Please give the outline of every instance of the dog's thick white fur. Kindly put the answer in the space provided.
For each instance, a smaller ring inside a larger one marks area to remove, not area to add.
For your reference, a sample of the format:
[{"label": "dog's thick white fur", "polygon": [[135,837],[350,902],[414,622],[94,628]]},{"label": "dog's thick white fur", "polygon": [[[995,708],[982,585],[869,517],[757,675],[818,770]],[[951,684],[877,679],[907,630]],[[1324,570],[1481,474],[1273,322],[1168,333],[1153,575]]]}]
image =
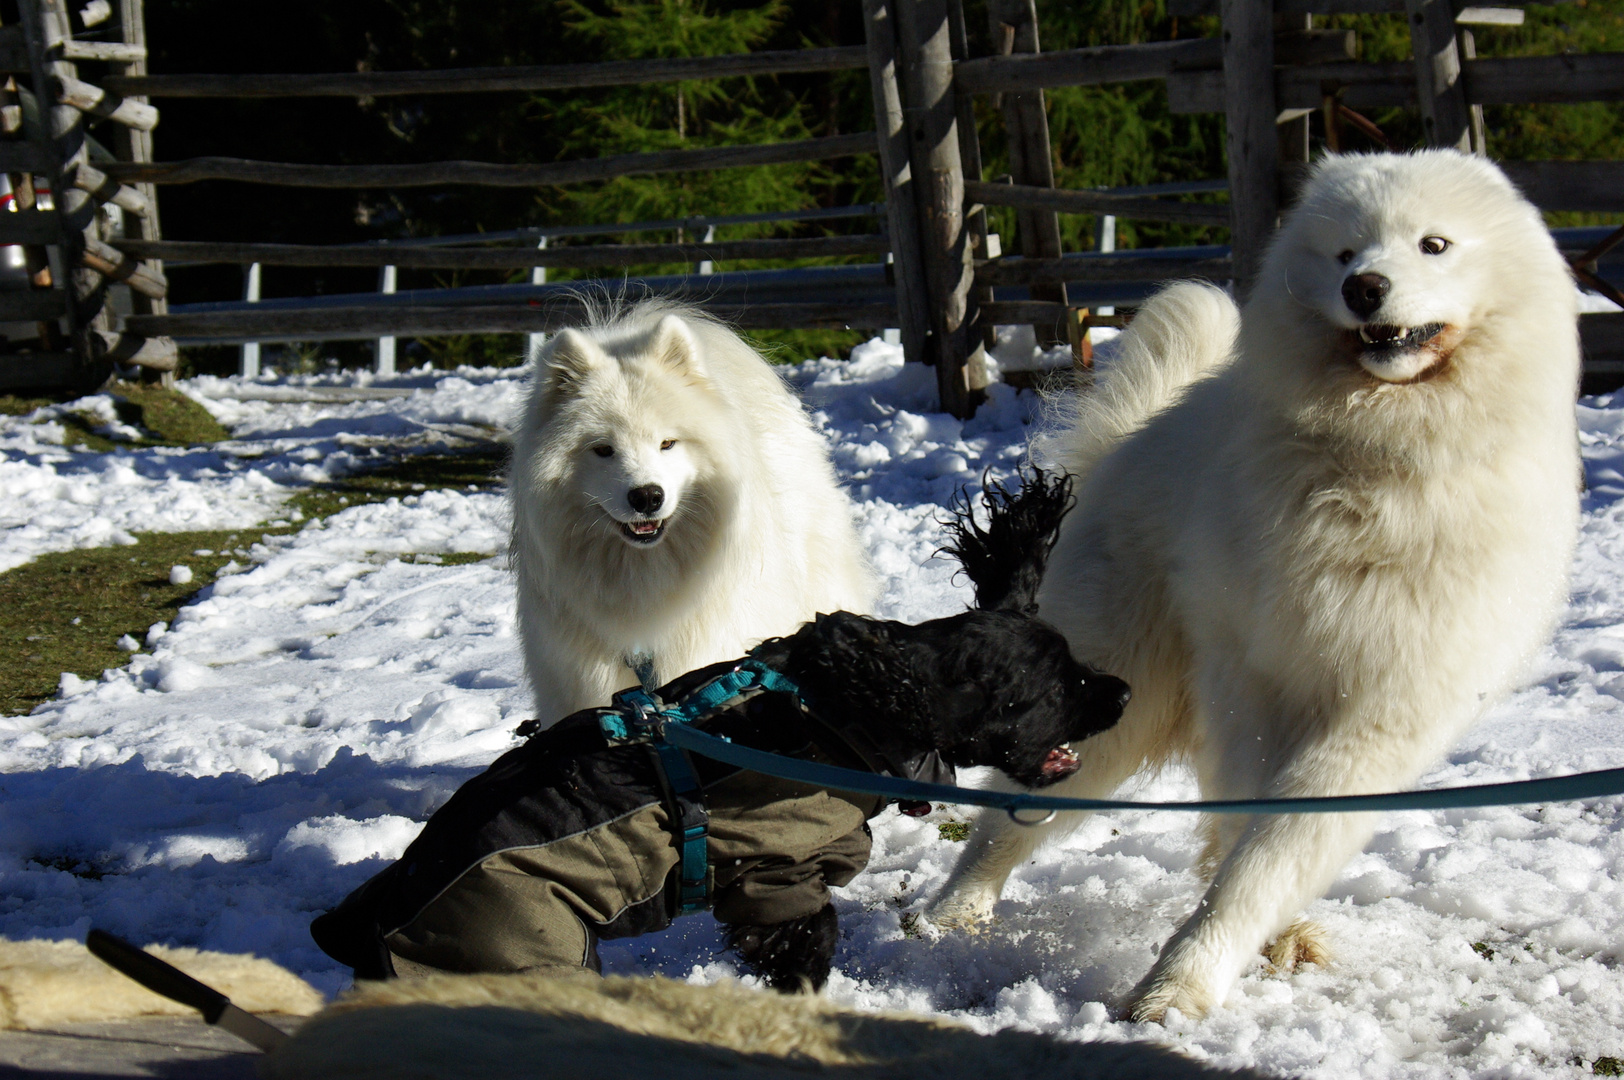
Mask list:
[{"label": "dog's thick white fur", "polygon": [[[197,1016],[196,1010],[150,991],[104,963],[76,941],[0,939],[0,1029],[38,1030],[84,1021],[117,1020],[145,1016]],[[305,1015],[316,1012],[325,1003],[321,994],[300,978],[269,961],[254,956],[147,945],[146,950],[226,995],[238,1006],[252,1012]]]},{"label": "dog's thick white fur", "polygon": [[1078,1043],[1050,1035],[1006,1030],[987,1037],[940,1018],[894,1013],[861,1013],[810,995],[786,996],[725,983],[701,987],[662,978],[520,975],[435,975],[428,978],[360,984],[258,1064],[263,1080],[392,1080],[421,1077],[437,1080],[513,1080],[548,1075],[616,1080],[708,1080],[718,1076],[749,1080],[796,1080],[811,1075],[867,1080],[901,1076],[961,1080],[1011,1075],[1030,1080],[1127,1080],[1152,1076],[1169,1080],[1263,1080],[1255,1069],[1218,1069],[1152,1043]]},{"label": "dog's thick white fur", "polygon": [[[1040,590],[1040,612],[1067,635],[1078,658],[1128,680],[1135,695],[1118,727],[1077,746],[1083,768],[1051,793],[1103,798],[1134,772],[1180,758],[1192,762],[1205,798],[1365,793],[1407,788],[1515,681],[1562,611],[1577,525],[1579,474],[1574,403],[1578,373],[1575,286],[1538,213],[1488,161],[1445,151],[1324,159],[1276,237],[1243,313],[1212,286],[1175,284],[1144,305],[1099,385],[1081,396],[1053,454],[1081,484]],[[1208,822],[1208,891],[1133,993],[1129,1012],[1141,1020],[1214,1008],[1272,938],[1271,959],[1318,958],[1314,927],[1292,921],[1372,835],[1373,815],[1220,817]],[[971,925],[990,916],[1005,879],[1045,835],[986,815],[932,914],[940,925]]]},{"label": "dog's thick white fur", "polygon": [[731,330],[694,310],[662,301],[607,312],[582,329],[561,331],[542,348],[516,438],[511,480],[513,511],[512,556],[518,579],[519,630],[540,719],[545,725],[581,708],[607,704],[612,692],[637,682],[627,658],[651,655],[657,684],[705,664],[740,655],[766,637],[789,633],[820,611],[868,612],[877,590],[853,523],[853,508],[836,481],[825,446],[798,402],[769,364]]}]

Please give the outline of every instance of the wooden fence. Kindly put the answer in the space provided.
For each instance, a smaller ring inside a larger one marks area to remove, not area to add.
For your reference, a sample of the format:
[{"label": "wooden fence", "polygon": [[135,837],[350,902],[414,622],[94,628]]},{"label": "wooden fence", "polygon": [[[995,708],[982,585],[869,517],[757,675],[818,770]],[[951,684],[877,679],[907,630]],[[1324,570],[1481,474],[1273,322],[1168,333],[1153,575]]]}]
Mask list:
[{"label": "wooden fence", "polygon": [[[1322,113],[1334,144],[1346,125],[1369,126],[1357,110],[1398,104],[1418,109],[1429,144],[1483,152],[1482,104],[1624,99],[1624,54],[1477,60],[1471,25],[1520,21],[1521,7],[1478,8],[1437,0],[1169,0],[1170,14],[1219,16],[1221,36],[1042,53],[1033,0],[988,0],[989,35],[997,54],[971,57],[960,0],[862,0],[866,45],[731,56],[538,67],[300,75],[147,74],[140,0],[118,0],[118,41],[75,41],[65,0],[19,0],[21,26],[0,27],[0,73],[12,76],[0,112],[0,170],[10,178],[14,213],[0,214],[0,244],[21,246],[27,287],[0,293],[7,342],[0,353],[0,387],[97,384],[122,364],[173,370],[177,339],[214,342],[490,332],[546,332],[580,317],[580,300],[564,288],[540,284],[169,307],[163,261],[305,266],[470,269],[619,266],[693,260],[888,257],[889,263],[645,279],[650,291],[686,295],[743,326],[897,328],[908,358],[936,365],[942,407],[968,416],[985,385],[984,340],[993,323],[1031,323],[1045,341],[1077,339],[1088,307],[1135,303],[1158,281],[1180,276],[1232,281],[1243,295],[1309,151],[1309,115]],[[675,150],[542,164],[440,162],[397,165],[311,165],[212,157],[166,162],[152,160],[153,98],[354,97],[568,89],[867,68],[876,130],[776,144]],[[815,238],[541,247],[535,230],[459,242],[325,245],[162,240],[155,187],[221,180],[294,187],[382,188],[454,184],[530,187],[639,175],[833,159],[876,153],[886,191],[881,232]],[[1223,112],[1229,173],[1220,182],[1144,189],[1056,190],[1044,99],[1046,88],[1163,79],[1174,112]],[[1057,213],[1229,226],[1228,247],[1064,253]],[[1506,162],[1507,170],[1542,209],[1624,213],[1624,162]],[[1313,25],[1315,16],[1348,12],[1388,14],[1409,25],[1414,62],[1361,63],[1355,33]],[[1624,252],[1590,230],[1562,234],[1583,280],[1606,292],[1624,280]],[[995,181],[984,178],[972,104],[990,95],[1009,136],[1010,174]],[[1624,372],[1624,314],[1585,316],[1589,369]],[[986,206],[1015,209],[1017,250],[1006,255],[987,229]],[[1227,203],[1184,200],[1191,188],[1228,191]]]}]

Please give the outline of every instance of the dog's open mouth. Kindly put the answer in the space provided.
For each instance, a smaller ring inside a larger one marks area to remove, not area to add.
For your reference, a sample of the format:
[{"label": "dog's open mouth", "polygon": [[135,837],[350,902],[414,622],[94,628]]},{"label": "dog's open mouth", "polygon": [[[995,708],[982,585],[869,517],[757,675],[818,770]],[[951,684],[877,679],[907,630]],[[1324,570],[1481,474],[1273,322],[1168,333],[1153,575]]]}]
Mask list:
[{"label": "dog's open mouth", "polygon": [[1409,328],[1386,324],[1367,324],[1359,328],[1357,335],[1366,353],[1397,353],[1420,348],[1435,339],[1444,329],[1444,323],[1429,323]]},{"label": "dog's open mouth", "polygon": [[642,545],[649,545],[658,542],[663,536],[666,524],[665,520],[636,520],[628,522],[618,522],[622,535],[630,542]]},{"label": "dog's open mouth", "polygon": [[1076,752],[1064,745],[1050,750],[1040,768],[1040,775],[1045,783],[1052,783],[1074,774],[1080,768],[1080,760]]}]

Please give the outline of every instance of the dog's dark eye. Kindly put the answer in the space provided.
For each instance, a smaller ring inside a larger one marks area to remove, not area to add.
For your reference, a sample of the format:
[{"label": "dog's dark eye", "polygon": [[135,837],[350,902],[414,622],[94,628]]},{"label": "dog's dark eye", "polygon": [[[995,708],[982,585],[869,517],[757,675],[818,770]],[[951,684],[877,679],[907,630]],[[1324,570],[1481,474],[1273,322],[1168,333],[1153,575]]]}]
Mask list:
[{"label": "dog's dark eye", "polygon": [[674,439],[667,439],[662,441],[660,447],[662,451],[671,449],[676,444],[678,440]]},{"label": "dog's dark eye", "polygon": [[598,456],[604,458],[612,457],[614,453],[614,447],[610,445],[597,445],[592,447],[592,452]]},{"label": "dog's dark eye", "polygon": [[1445,238],[1434,235],[1425,237],[1420,242],[1420,249],[1425,253],[1431,255],[1440,255],[1451,246],[1451,242]]},{"label": "dog's dark eye", "polygon": [[1355,253],[1350,248],[1339,253],[1336,257],[1340,264],[1345,265],[1352,261]]}]

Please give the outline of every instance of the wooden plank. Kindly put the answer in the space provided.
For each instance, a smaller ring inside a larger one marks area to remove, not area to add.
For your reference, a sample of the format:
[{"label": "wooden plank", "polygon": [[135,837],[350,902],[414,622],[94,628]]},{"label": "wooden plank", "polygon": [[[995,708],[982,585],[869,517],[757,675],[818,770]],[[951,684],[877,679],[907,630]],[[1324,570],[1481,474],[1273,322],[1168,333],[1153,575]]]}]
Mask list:
[{"label": "wooden plank", "polygon": [[828,159],[877,152],[873,132],[769,144],[664,151],[544,164],[500,164],[466,161],[395,165],[311,165],[213,157],[197,158],[179,162],[109,163],[103,169],[110,177],[125,183],[181,184],[209,180],[227,180],[283,186],[323,188],[376,188],[432,186],[450,184],[502,187],[548,186],[662,172],[683,172]]},{"label": "wooden plank", "polygon": [[732,77],[753,77],[859,69],[867,66],[867,51],[862,45],[815,49],[779,50],[711,57],[652,58],[569,65],[451,69],[428,71],[292,74],[170,74],[109,78],[103,81],[107,90],[127,96],[261,98],[286,97],[370,97],[421,94],[563,90],[580,88],[652,84]]},{"label": "wooden plank", "polygon": [[63,237],[60,221],[56,213],[49,211],[32,210],[19,212],[0,213],[0,245],[35,244],[60,244]]},{"label": "wooden plank", "polygon": [[1027,300],[1023,301],[992,301],[981,304],[981,314],[983,321],[991,325],[1023,325],[1040,326],[1062,334],[1068,307],[1065,303],[1049,301]]},{"label": "wooden plank", "polygon": [[950,31],[946,0],[897,0],[899,55],[903,60],[904,96],[926,281],[931,305],[931,353],[936,365],[941,408],[960,418],[972,415],[980,391],[986,384],[984,357],[978,333],[972,341],[973,316],[970,291],[974,278],[969,233],[964,220],[963,173],[957,119]]},{"label": "wooden plank", "polygon": [[[961,91],[978,94],[1006,93],[1072,85],[1094,85],[1163,78],[1177,71],[1217,69],[1223,62],[1222,45],[1218,39],[1197,39],[1095,47],[1029,55],[1016,54],[964,61],[956,66],[955,81]],[[1352,59],[1356,53],[1357,37],[1354,31],[1325,29],[1293,30],[1279,36],[1279,63],[1290,64],[1323,63]]]},{"label": "wooden plank", "polygon": [[247,264],[324,267],[373,267],[391,265],[404,268],[445,269],[515,269],[539,267],[597,267],[724,260],[827,258],[885,254],[890,248],[888,237],[878,234],[850,236],[722,241],[709,243],[580,245],[575,247],[473,248],[398,247],[385,244],[343,245],[301,245],[223,242],[114,240],[112,246],[132,256],[202,263]]},{"label": "wooden plank", "polygon": [[[1358,53],[1358,36],[1356,31],[1349,29],[1313,28],[1305,26],[1294,26],[1276,31],[1274,61],[1277,66],[1298,66],[1307,64],[1336,63],[1356,60]],[[1277,20],[1292,19],[1307,21],[1309,15],[1276,15]]]},{"label": "wooden plank", "polygon": [[150,130],[157,125],[159,117],[158,110],[151,105],[110,93],[92,84],[64,75],[56,77],[57,89],[57,100],[94,116],[140,130]]},{"label": "wooden plank", "polygon": [[1461,81],[1462,59],[1458,45],[1450,0],[1406,0],[1406,13],[1410,28],[1417,98],[1427,145],[1470,151],[1470,116],[1464,86]]},{"label": "wooden plank", "polygon": [[1464,81],[1467,100],[1484,104],[1570,103],[1624,100],[1624,53],[1476,59],[1465,63]]},{"label": "wooden plank", "polygon": [[[1467,102],[1485,104],[1572,103],[1596,100],[1624,100],[1624,53],[1590,54],[1586,55],[1476,59],[1464,61],[1462,77]],[[1319,108],[1325,89],[1342,89],[1341,101],[1355,109],[1413,106],[1415,99],[1414,62],[1323,64],[1281,69],[1276,72],[1277,102],[1280,108]],[[1224,77],[1223,71],[1175,72],[1167,78],[1170,108],[1175,113],[1222,112]]]},{"label": "wooden plank", "polygon": [[140,263],[134,259],[126,258],[123,252],[102,241],[87,236],[81,258],[84,264],[96,270],[111,282],[122,282],[141,295],[154,299],[167,298],[167,281],[157,264]]},{"label": "wooden plank", "polygon": [[[1274,13],[1285,15],[1316,14],[1390,14],[1404,12],[1404,0],[1275,0]],[[1167,0],[1167,12],[1169,16],[1184,18],[1216,15],[1220,12],[1218,0]]]},{"label": "wooden plank", "polygon": [[1226,204],[1183,202],[1149,197],[1117,195],[1102,191],[1046,188],[1016,184],[968,183],[964,186],[967,201],[995,205],[1039,209],[1060,213],[1085,214],[1111,214],[1119,218],[1215,225],[1229,225],[1230,211]]},{"label": "wooden plank", "polygon": [[906,360],[922,362],[928,354],[930,325],[919,218],[897,63],[896,0],[863,0],[865,34],[880,163],[886,198],[886,212],[892,247],[898,323]]},{"label": "wooden plank", "polygon": [[1188,256],[1148,256],[1113,256],[1065,257],[1054,259],[999,259],[980,264],[975,270],[977,283],[994,286],[1021,285],[1049,282],[1151,282],[1176,279],[1229,280],[1234,272],[1229,258],[1192,258]]},{"label": "wooden plank", "polygon": [[89,61],[124,64],[144,61],[148,58],[145,45],[120,42],[97,42],[72,40],[61,44],[61,54],[64,59],[74,61]]},{"label": "wooden plank", "polygon": [[104,350],[103,359],[129,366],[137,366],[160,372],[172,372],[178,367],[178,347],[170,337],[145,337],[128,333],[115,334],[102,331],[97,333]]},{"label": "wooden plank", "polygon": [[1275,229],[1279,212],[1278,189],[1279,151],[1276,132],[1277,105],[1273,72],[1274,23],[1270,6],[1257,0],[1221,0],[1220,11],[1223,33],[1225,139],[1230,198],[1230,224],[1236,294],[1243,299],[1261,265],[1264,250]]},{"label": "wooden plank", "polygon": [[[581,324],[588,312],[580,298],[565,297],[536,304],[430,306],[392,305],[287,307],[127,316],[123,323],[126,333],[147,337],[165,336],[194,340],[357,340],[386,336],[431,336],[474,333],[546,333]],[[740,328],[881,329],[898,324],[894,304],[787,303],[746,305],[701,303],[701,308]]]},{"label": "wooden plank", "polygon": [[1092,85],[1161,78],[1178,69],[1218,67],[1222,62],[1221,45],[1216,39],[1200,39],[1094,47],[1028,55],[995,56],[968,60],[955,65],[953,78],[960,91],[977,94],[1005,93],[1057,86]]},{"label": "wooden plank", "polygon": [[61,290],[31,289],[29,290],[0,292],[0,322],[31,322],[52,321],[66,314],[66,296]]},{"label": "wooden plank", "polygon": [[1503,170],[1535,205],[1546,211],[1624,213],[1624,161],[1523,161],[1500,163]]},{"label": "wooden plank", "polygon": [[[1274,11],[1281,15],[1378,14],[1397,14],[1405,11],[1404,0],[1275,0]],[[1167,15],[1182,18],[1218,14],[1218,0],[1167,0]],[[1492,8],[1468,8],[1467,11],[1502,11],[1530,6],[1547,6],[1553,2],[1560,3],[1564,0],[1496,0]],[[1493,19],[1497,25],[1521,25],[1521,19],[1513,21],[1508,15]],[[1458,22],[1467,22],[1464,17]]]},{"label": "wooden plank", "polygon": [[74,171],[72,179],[74,186],[89,193],[99,202],[110,202],[144,219],[153,217],[154,212],[151,202],[139,188],[119,184],[86,162],[81,162]]},{"label": "wooden plank", "polygon": [[20,141],[0,141],[0,172],[47,174],[59,164],[53,151],[44,144]]}]

